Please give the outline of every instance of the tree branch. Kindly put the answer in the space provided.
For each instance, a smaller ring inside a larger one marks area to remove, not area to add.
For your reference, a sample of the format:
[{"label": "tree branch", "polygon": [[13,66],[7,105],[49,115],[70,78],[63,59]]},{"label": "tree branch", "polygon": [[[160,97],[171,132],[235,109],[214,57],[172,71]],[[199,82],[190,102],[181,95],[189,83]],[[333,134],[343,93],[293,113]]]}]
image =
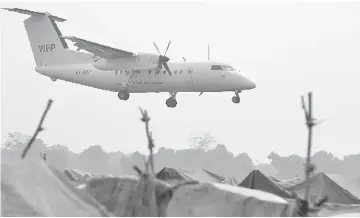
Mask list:
[{"label": "tree branch", "polygon": [[148,115],[147,111],[140,108],[139,108],[142,114],[141,122],[142,120],[145,124],[146,134],[148,141],[148,148],[150,152],[150,154],[148,162],[146,167],[146,169],[149,164],[151,167],[152,175],[156,174],[155,173],[154,167],[153,152],[153,148],[155,147],[153,138],[152,137],[152,133],[149,129],[149,124],[150,118]]},{"label": "tree branch", "polygon": [[42,116],[35,133],[34,134],[23,151],[21,158],[24,159],[28,151],[32,145],[38,134],[40,132],[43,130],[42,124],[53,101],[50,99],[49,98],[47,106]]}]

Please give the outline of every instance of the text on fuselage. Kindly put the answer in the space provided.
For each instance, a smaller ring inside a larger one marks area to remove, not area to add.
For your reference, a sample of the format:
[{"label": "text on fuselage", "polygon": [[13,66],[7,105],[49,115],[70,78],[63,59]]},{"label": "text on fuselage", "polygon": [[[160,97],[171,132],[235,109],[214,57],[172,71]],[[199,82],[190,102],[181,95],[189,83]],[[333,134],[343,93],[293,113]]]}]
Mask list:
[{"label": "text on fuselage", "polygon": [[78,75],[89,75],[91,71],[92,70],[88,70],[84,69],[85,70],[78,70],[75,72],[77,76]]}]

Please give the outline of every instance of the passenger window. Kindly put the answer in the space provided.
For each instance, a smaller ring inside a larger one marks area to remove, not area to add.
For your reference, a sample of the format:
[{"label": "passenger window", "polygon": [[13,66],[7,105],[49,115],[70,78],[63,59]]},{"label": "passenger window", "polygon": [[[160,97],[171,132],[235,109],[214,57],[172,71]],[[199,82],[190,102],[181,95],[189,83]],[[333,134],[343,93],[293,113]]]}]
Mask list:
[{"label": "passenger window", "polygon": [[211,68],[211,70],[223,70],[221,66],[222,65],[212,65]]}]

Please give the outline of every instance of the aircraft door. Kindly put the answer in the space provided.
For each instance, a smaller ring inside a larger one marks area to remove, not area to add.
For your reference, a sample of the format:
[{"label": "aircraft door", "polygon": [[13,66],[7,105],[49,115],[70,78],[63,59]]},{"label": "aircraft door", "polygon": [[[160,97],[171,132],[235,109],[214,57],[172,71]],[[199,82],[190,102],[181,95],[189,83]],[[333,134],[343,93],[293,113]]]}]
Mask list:
[{"label": "aircraft door", "polygon": [[220,78],[223,82],[225,79],[226,75],[225,74],[226,72],[225,71],[221,71],[220,74]]},{"label": "aircraft door", "polygon": [[193,76],[192,78],[193,73],[193,69],[192,68],[188,68],[185,73],[186,73],[186,78],[187,84],[191,85],[192,83],[193,85]]},{"label": "aircraft door", "polygon": [[125,75],[124,77],[125,71],[123,70],[115,70],[115,73],[114,71],[116,78],[116,85],[122,88],[124,88],[125,84]]}]

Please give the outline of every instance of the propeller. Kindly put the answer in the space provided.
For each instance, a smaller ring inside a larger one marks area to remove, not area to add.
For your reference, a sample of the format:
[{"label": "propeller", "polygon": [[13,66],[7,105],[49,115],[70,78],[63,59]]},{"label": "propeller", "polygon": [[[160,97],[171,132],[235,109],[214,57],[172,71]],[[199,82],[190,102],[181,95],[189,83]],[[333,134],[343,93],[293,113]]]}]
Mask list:
[{"label": "propeller", "polygon": [[170,40],[168,44],[165,52],[164,55],[161,55],[161,53],[158,48],[155,42],[153,42],[154,45],[159,54],[159,59],[156,71],[156,74],[158,74],[162,66],[164,66],[166,70],[169,74],[170,75],[172,74],[167,64],[167,63],[170,59],[166,56],[166,54],[171,43],[171,42]]}]

